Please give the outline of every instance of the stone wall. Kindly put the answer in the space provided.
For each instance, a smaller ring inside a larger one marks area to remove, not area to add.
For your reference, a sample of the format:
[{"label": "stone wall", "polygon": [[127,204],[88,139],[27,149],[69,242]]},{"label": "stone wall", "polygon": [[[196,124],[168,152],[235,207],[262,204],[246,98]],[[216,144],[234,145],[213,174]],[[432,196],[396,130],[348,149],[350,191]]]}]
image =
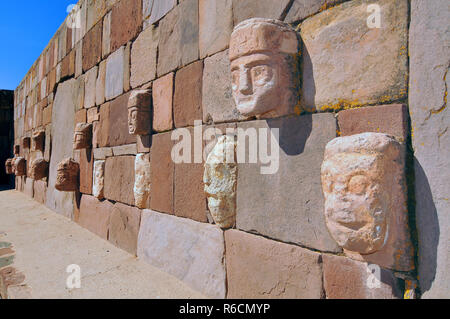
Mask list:
[{"label": "stone wall", "polygon": [[[0,162],[3,166],[6,160],[12,156],[12,146],[14,138],[13,133],[14,133],[13,124],[14,92],[9,90],[0,90]],[[10,176],[6,175],[4,170],[1,170],[0,175],[0,184],[1,186],[14,188],[14,178]]]},{"label": "stone wall", "polygon": [[[30,175],[16,178],[17,189],[141,259],[181,279],[207,296],[221,298],[398,298],[418,296],[448,297],[449,240],[445,230],[448,223],[448,150],[447,79],[449,43],[447,22],[449,14],[445,1],[398,0],[104,0],[80,0],[76,12],[63,23],[16,90],[14,114],[16,145],[39,129],[45,131],[45,148],[40,152],[21,147],[20,154],[29,162],[40,157],[49,162],[49,177],[35,182]],[[338,136],[349,136],[364,132],[385,133],[395,137],[404,147],[407,164],[409,233],[416,264],[406,268],[380,267],[377,288],[368,288],[372,270],[367,263],[348,258],[330,235],[325,223],[320,171],[326,144]],[[270,18],[285,21],[293,27],[301,40],[299,100],[292,115],[266,120],[240,115],[232,97],[229,51],[230,36],[236,24],[253,17]],[[273,175],[260,175],[261,164],[238,164],[236,190],[236,226],[226,231],[215,225],[208,207],[203,183],[204,163],[176,164],[170,159],[173,146],[172,133],[187,127],[191,132],[197,119],[204,128],[279,128],[280,169]],[[137,89],[151,89],[152,133],[142,136],[129,135],[127,105],[131,92]],[[80,165],[79,191],[73,194],[55,190],[56,166],[64,157],[73,157]],[[92,149],[71,149],[76,123],[92,123]],[[381,28],[368,28],[369,4],[377,4],[381,10]],[[145,181],[150,196],[137,204],[134,194],[135,180]],[[94,176],[104,173],[104,178],[98,185]]]}]

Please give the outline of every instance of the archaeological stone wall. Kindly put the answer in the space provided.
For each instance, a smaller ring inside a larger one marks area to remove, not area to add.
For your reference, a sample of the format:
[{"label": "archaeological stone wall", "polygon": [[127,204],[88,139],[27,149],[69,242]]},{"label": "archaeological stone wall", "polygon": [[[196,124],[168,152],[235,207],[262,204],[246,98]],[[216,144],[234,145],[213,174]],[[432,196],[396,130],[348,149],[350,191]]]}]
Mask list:
[{"label": "archaeological stone wall", "polygon": [[[449,297],[449,217],[448,186],[449,146],[447,96],[449,57],[448,3],[441,0],[80,0],[15,91],[14,114],[15,134],[14,159],[6,169],[16,174],[16,189],[140,259],[166,271],[207,296],[217,298],[394,298]],[[227,152],[238,157],[225,162]]]}]

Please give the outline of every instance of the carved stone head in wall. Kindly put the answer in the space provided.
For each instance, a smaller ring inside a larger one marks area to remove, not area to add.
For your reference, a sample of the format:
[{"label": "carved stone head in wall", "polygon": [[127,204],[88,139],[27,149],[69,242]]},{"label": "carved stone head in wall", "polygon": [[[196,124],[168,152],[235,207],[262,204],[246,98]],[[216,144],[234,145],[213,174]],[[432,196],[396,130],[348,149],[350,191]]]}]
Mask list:
[{"label": "carved stone head in wall", "polygon": [[7,159],[5,163],[6,174],[8,174],[9,175],[14,174],[13,165],[13,159]]},{"label": "carved stone head in wall", "polygon": [[17,158],[13,159],[13,166],[14,174],[17,176],[25,176],[26,174],[26,167],[27,167],[25,158],[21,157],[15,157]]},{"label": "carved stone head in wall", "polygon": [[57,174],[56,179],[55,188],[60,191],[69,192],[78,191],[79,164],[71,158],[66,158],[59,163],[57,167]]},{"label": "carved stone head in wall", "polygon": [[15,146],[14,144],[14,155],[18,156],[20,153],[20,145],[16,144]]},{"label": "carved stone head in wall", "polygon": [[30,148],[30,139],[31,141],[30,137],[23,137],[21,141],[22,147],[23,149],[27,149]]},{"label": "carved stone head in wall", "polygon": [[242,22],[236,26],[231,36],[229,55],[231,63],[232,85],[233,95],[238,111],[245,116],[256,116],[262,118],[269,118],[293,113],[298,101],[298,75],[297,61],[299,54],[299,42],[296,32],[288,25],[281,21],[259,18],[254,18]]},{"label": "carved stone head in wall", "polygon": [[75,128],[74,138],[73,143],[73,148],[74,150],[85,149],[91,147],[92,143],[92,124],[84,123],[78,123]]},{"label": "carved stone head in wall", "polygon": [[151,90],[134,90],[130,95],[128,102],[128,119],[129,135],[149,135],[151,132]]},{"label": "carved stone head in wall", "polygon": [[38,131],[33,132],[31,140],[31,146],[32,151],[44,151],[45,133],[46,132],[42,130],[38,130]]},{"label": "carved stone head in wall", "polygon": [[48,169],[49,165],[48,162],[43,159],[35,159],[31,164],[30,173],[30,177],[35,180],[40,180],[48,176]]},{"label": "carved stone head in wall", "polygon": [[404,174],[404,154],[403,147],[393,137],[379,133],[364,133],[356,135],[336,138],[327,144],[321,175],[323,190],[325,198],[325,217],[327,226],[331,235],[350,257],[375,263],[393,269],[401,270],[410,269],[412,264],[407,222],[406,189]]}]

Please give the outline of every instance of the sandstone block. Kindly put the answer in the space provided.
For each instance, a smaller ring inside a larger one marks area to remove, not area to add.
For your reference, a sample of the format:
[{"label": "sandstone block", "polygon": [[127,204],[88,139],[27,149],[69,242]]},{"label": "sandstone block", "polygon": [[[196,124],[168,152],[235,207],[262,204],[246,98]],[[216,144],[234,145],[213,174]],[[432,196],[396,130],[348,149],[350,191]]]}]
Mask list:
[{"label": "sandstone block", "polygon": [[132,155],[136,155],[137,153],[137,148],[136,144],[131,144],[127,145],[117,146],[112,148],[113,156]]},{"label": "sandstone block", "polygon": [[61,76],[60,74],[61,79],[63,79],[74,76],[75,70],[75,50],[73,50],[66,56],[65,56],[61,63]]},{"label": "sandstone block", "polygon": [[234,26],[241,22],[250,18],[268,18],[280,20],[290,1],[291,0],[270,1],[272,0],[260,0],[256,2],[251,0],[233,0],[233,10]]},{"label": "sandstone block", "polygon": [[102,21],[94,26],[91,30],[89,30],[83,39],[82,51],[83,53],[83,73],[90,69],[96,65],[101,61],[102,55],[102,38],[103,26]]},{"label": "sandstone block", "polygon": [[152,95],[153,93],[153,129],[158,132],[161,132],[171,130],[173,127],[173,118],[172,114],[173,110],[173,82],[174,74],[170,73],[165,76],[154,81],[153,86]]},{"label": "sandstone block", "polygon": [[108,146],[118,146],[132,144],[136,144],[136,136],[131,135],[129,134],[128,119],[128,112],[127,105],[130,93],[126,93],[128,94],[124,94],[110,102],[109,111],[109,122],[108,135],[106,138],[109,142]]},{"label": "sandstone block", "polygon": [[304,19],[324,10],[328,9],[333,6],[344,1],[342,0],[294,0],[292,5],[288,12],[284,21],[288,23],[295,23],[304,20]]},{"label": "sandstone block", "polygon": [[45,181],[39,180],[35,180],[34,183],[34,200],[42,204],[46,204],[45,203],[47,188],[47,182]]},{"label": "sandstone block", "polygon": [[120,203],[116,203],[111,213],[109,224],[109,241],[113,243],[116,246],[128,252],[133,255],[137,255],[137,244],[141,215],[141,211],[137,208],[128,206]]},{"label": "sandstone block", "polygon": [[99,121],[100,117],[97,107],[94,107],[87,110],[87,123],[91,124],[96,121]]},{"label": "sandstone block", "polygon": [[110,52],[111,46],[111,12],[110,12],[104,17],[103,22],[103,28],[102,49],[102,57],[105,58],[111,51]]},{"label": "sandstone block", "polygon": [[96,80],[95,89],[95,95],[96,99],[95,101],[96,105],[100,105],[104,103],[105,101],[105,91],[106,71],[106,62],[105,60],[100,63],[98,70],[98,76]]},{"label": "sandstone block", "polygon": [[227,299],[260,299],[264,298],[317,299],[322,297],[322,282],[321,255],[303,248],[274,241],[235,230],[227,230],[225,234],[227,269],[228,293]]},{"label": "sandstone block", "polygon": [[105,198],[115,201],[130,205],[134,205],[134,195],[133,191],[135,174],[135,170],[134,166],[135,160],[135,156],[121,156],[117,157],[110,157],[106,159],[104,185],[104,190]]},{"label": "sandstone block", "polygon": [[225,298],[226,292],[226,277],[224,261],[224,245],[223,232],[215,226],[154,212],[149,210],[144,210],[142,214],[141,228],[139,233],[137,255],[142,260],[173,275],[207,296],[214,298]]},{"label": "sandstone block", "polygon": [[134,42],[131,51],[131,77],[130,82],[133,89],[143,84],[155,79],[156,75],[158,42],[159,40],[159,28],[151,26],[143,31]]},{"label": "sandstone block", "polygon": [[100,201],[92,196],[86,195],[82,195],[81,200],[78,220],[77,223],[81,226],[87,229],[102,238],[108,241],[108,230],[110,222],[110,217],[114,206],[111,202],[107,201]]},{"label": "sandstone block", "polygon": [[111,52],[115,51],[119,48],[138,35],[142,27],[142,0],[130,0],[128,1],[120,1],[113,6],[111,13]]},{"label": "sandstone block", "polygon": [[100,200],[104,199],[104,179],[105,165],[105,161],[103,160],[98,160],[94,161],[93,169],[93,173],[92,192],[93,196]]},{"label": "sandstone block", "polygon": [[151,178],[150,154],[137,154],[135,162],[135,178],[134,191],[135,205],[139,208],[147,208],[148,203],[151,189],[151,184],[150,176]]},{"label": "sandstone block", "polygon": [[110,100],[122,94],[124,86],[124,59],[125,47],[123,46],[116,51],[111,54],[108,58],[106,64],[105,94],[106,100]]},{"label": "sandstone block", "polygon": [[34,180],[30,178],[26,178],[25,180],[24,189],[23,191],[25,195],[30,196],[28,197],[33,198],[34,194]]},{"label": "sandstone block", "polygon": [[95,106],[96,104],[96,83],[97,81],[98,67],[96,66],[86,72],[86,74],[84,78],[85,82],[85,91],[84,104],[84,108],[88,109]]},{"label": "sandstone block", "polygon": [[113,156],[112,149],[113,148],[106,147],[104,148],[98,148],[94,149],[94,159],[97,160],[104,160],[108,157],[109,157]]},{"label": "sandstone block", "polygon": [[177,5],[177,0],[143,0],[143,13],[144,25],[151,25],[155,23],[165,16],[170,10]]},{"label": "sandstone block", "polygon": [[92,149],[83,149],[79,151],[80,153],[80,192],[86,194],[92,194],[93,171],[93,167],[94,163],[93,153]]}]

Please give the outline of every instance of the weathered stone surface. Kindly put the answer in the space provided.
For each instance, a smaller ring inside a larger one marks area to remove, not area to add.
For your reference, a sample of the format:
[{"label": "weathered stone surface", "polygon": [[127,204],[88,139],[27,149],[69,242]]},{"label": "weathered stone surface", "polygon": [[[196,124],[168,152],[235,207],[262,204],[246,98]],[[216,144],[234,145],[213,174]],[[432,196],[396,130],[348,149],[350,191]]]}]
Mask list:
[{"label": "weathered stone surface", "polygon": [[31,138],[28,136],[21,138],[21,145],[23,149],[29,149],[31,145]]},{"label": "weathered stone surface", "polygon": [[247,19],[256,17],[263,18],[267,18],[276,19],[280,20],[290,1],[291,0],[278,0],[280,1],[264,0],[255,1],[253,0],[233,0],[233,10],[234,26],[241,22]]},{"label": "weathered stone surface", "polygon": [[36,159],[32,161],[30,168],[30,177],[34,180],[40,180],[46,178],[48,175],[48,162],[41,158],[40,159]]},{"label": "weathered stone surface", "polygon": [[130,0],[128,1],[120,1],[114,5],[112,9],[111,18],[111,52],[115,51],[130,40],[136,37],[142,28],[142,0]]},{"label": "weathered stone surface", "polygon": [[83,55],[82,61],[83,68],[83,72],[85,72],[93,67],[101,61],[102,55],[102,36],[103,28],[102,21],[93,27],[85,36],[83,39],[82,49]]},{"label": "weathered stone surface", "polygon": [[105,146],[110,146],[110,139],[109,135],[110,125],[110,102],[108,102],[100,106],[100,119],[99,124],[96,131],[94,129],[94,137],[93,139],[97,142],[99,147],[102,148],[107,147]]},{"label": "weathered stone surface", "polygon": [[141,217],[141,211],[137,208],[128,206],[120,203],[116,203],[113,208],[111,214],[109,226],[109,241],[113,243],[116,246],[134,255],[137,255],[137,245],[139,229]]},{"label": "weathered stone surface", "polygon": [[168,215],[162,214],[145,209],[142,213],[141,229],[139,233],[137,254],[140,259],[173,275],[186,283],[193,288],[207,296],[214,298],[226,298],[226,277],[224,261],[224,255],[225,251],[223,233],[218,227]]},{"label": "weathered stone surface", "polygon": [[61,65],[61,72],[60,76],[62,80],[63,79],[74,76],[75,72],[75,50],[73,50],[62,60]]},{"label": "weathered stone surface", "polygon": [[45,203],[47,188],[47,182],[45,181],[39,180],[35,180],[34,183],[34,200],[42,204],[46,204]]},{"label": "weathered stone surface", "polygon": [[100,64],[98,70],[98,76],[96,80],[95,95],[95,103],[96,105],[100,105],[104,103],[105,101],[105,96],[106,66],[106,62],[104,59]]},{"label": "weathered stone surface", "polygon": [[342,111],[338,113],[338,123],[341,136],[346,136],[363,133],[364,132],[374,132],[383,133],[394,136],[400,141],[405,142],[408,133],[407,130],[408,122],[407,106],[400,104],[394,104],[392,105],[372,106]]},{"label": "weathered stone surface", "polygon": [[376,2],[380,7],[382,14],[381,28],[368,28],[367,18],[371,15],[367,11],[367,1],[356,0],[347,2],[320,13],[304,21],[301,28],[301,36],[304,42],[303,63],[303,70],[302,107],[308,110],[331,110],[398,100],[405,97],[407,92],[408,62],[407,49],[408,1],[381,0]]},{"label": "weathered stone surface", "polygon": [[142,136],[137,136],[137,152],[140,153],[146,153],[150,152],[152,136],[150,135],[146,135]]},{"label": "weathered stone surface", "polygon": [[79,165],[74,159],[70,158],[65,158],[58,164],[57,168],[57,172],[55,185],[55,189],[62,192],[73,192],[78,191],[79,185]]},{"label": "weathered stone surface", "polygon": [[102,57],[105,58],[111,51],[110,52],[111,46],[111,12],[108,13],[108,14],[104,16],[103,23],[103,27],[102,48]]},{"label": "weathered stone surface", "polygon": [[93,168],[94,162],[92,149],[84,149],[79,151],[80,155],[80,192],[86,194],[92,194],[93,180]]},{"label": "weathered stone surface", "polygon": [[303,248],[274,241],[235,230],[227,230],[225,234],[228,290],[227,298],[232,299],[290,298],[313,298],[317,299],[322,297],[322,282],[321,255]]},{"label": "weathered stone surface", "polygon": [[143,0],[143,13],[144,25],[150,25],[155,23],[165,16],[170,10],[177,5],[177,0]]},{"label": "weathered stone surface", "polygon": [[89,195],[82,195],[81,200],[80,208],[77,223],[100,237],[108,241],[108,230],[110,222],[110,217],[114,206],[111,202],[107,201],[100,201],[94,197]]},{"label": "weathered stone surface", "polygon": [[[87,113],[86,109],[84,109],[77,111],[75,114],[75,123],[76,125],[81,124],[85,124],[87,120]],[[75,127],[75,131],[76,133],[76,129]],[[75,133],[74,136],[75,138]],[[82,129],[81,127],[80,129]]]},{"label": "weathered stone surface", "polygon": [[216,224],[222,228],[230,228],[234,226],[236,221],[236,193],[237,175],[236,152],[236,144],[234,136],[229,136],[225,135],[218,138],[217,144],[208,156],[204,169],[204,175],[203,180],[204,184],[204,190],[207,197],[209,210]]},{"label": "weathered stone surface", "polygon": [[126,44],[124,51],[124,69],[123,88],[124,92],[128,92],[130,89],[130,66],[131,46],[131,41]]},{"label": "weathered stone surface", "polygon": [[28,196],[31,198],[33,198],[34,194],[34,180],[30,178],[26,178],[25,181],[24,188],[23,192]]},{"label": "weathered stone surface", "polygon": [[135,144],[131,144],[127,145],[117,146],[112,148],[113,156],[132,155],[136,155],[137,153],[137,145]]},{"label": "weathered stone surface", "polygon": [[131,92],[128,102],[127,106],[128,110],[128,127],[130,135],[150,135],[152,128],[152,108],[151,110],[152,102],[152,95],[151,90],[145,90],[135,90]]},{"label": "weathered stone surface", "polygon": [[[75,78],[78,78],[83,72],[83,58],[82,41],[81,41],[76,44],[75,49],[75,75],[74,73]],[[58,66],[62,65],[60,63],[56,68],[56,83],[58,83],[60,79],[60,68],[58,71]]]},{"label": "weathered stone surface", "polygon": [[104,160],[108,157],[109,157],[113,156],[112,149],[113,148],[106,147],[104,148],[98,148],[94,149],[94,159],[97,160]]},{"label": "weathered stone surface", "polygon": [[159,25],[160,32],[159,41],[159,54],[157,72],[159,76],[163,75],[176,69],[192,62],[199,58],[199,35],[198,0],[184,0],[163,18]]},{"label": "weathered stone surface", "polygon": [[128,93],[121,96],[110,102],[109,111],[109,123],[108,134],[107,138],[109,142],[108,146],[118,146],[132,144],[136,144],[136,136],[129,134],[128,121],[128,114],[127,105],[130,93]]},{"label": "weathered stone surface", "polygon": [[402,298],[402,294],[399,286],[400,282],[394,275],[392,271],[380,268],[379,277],[377,272],[374,273],[371,268],[376,269],[377,265],[355,261],[345,257],[328,255],[323,255],[323,264],[324,286],[325,292],[327,299],[387,299]]},{"label": "weathered stone surface", "polygon": [[174,198],[173,190],[174,176],[174,162],[172,161],[171,154],[174,143],[171,139],[171,132],[153,135],[151,151],[151,181],[152,189],[150,206],[152,210],[172,214],[174,213],[174,204],[173,206]]},{"label": "weathered stone surface", "polygon": [[12,165],[13,159],[10,158],[5,161],[5,167],[6,173],[7,175],[11,175],[14,174],[13,163]]},{"label": "weathered stone surface", "polygon": [[157,61],[157,54],[159,38],[159,28],[151,26],[143,31],[134,42],[131,51],[131,76],[130,83],[132,88],[135,88],[143,84],[155,79],[156,75]]},{"label": "weathered stone surface", "polygon": [[[267,130],[259,131],[259,139],[265,141],[270,145],[272,164],[261,164],[261,157],[258,164],[251,164],[247,155],[246,164],[238,163],[237,202],[237,229],[258,233],[268,237],[287,242],[293,243],[323,251],[337,252],[341,250],[329,233],[325,223],[325,217],[322,213],[324,205],[320,176],[321,164],[326,144],[336,136],[336,122],[333,114],[315,114],[296,117],[263,121],[256,121],[238,124],[238,129],[254,128],[258,129],[262,128]],[[257,146],[261,147],[261,142],[240,143],[238,138],[238,153],[241,147],[246,147],[245,155]],[[279,143],[275,142],[270,129],[279,129]],[[279,169],[277,170],[277,152],[279,152]],[[242,158],[238,158],[238,162],[243,162]]]},{"label": "weathered stone surface", "polygon": [[125,47],[123,46],[116,51],[111,54],[108,58],[106,64],[105,94],[105,99],[110,100],[122,94],[124,86],[124,59]]},{"label": "weathered stone surface", "polygon": [[94,161],[93,169],[93,173],[92,192],[93,196],[100,200],[104,199],[104,181],[105,165],[105,161],[103,160],[98,160]]},{"label": "weathered stone surface", "polygon": [[36,130],[38,131],[34,131],[31,138],[31,150],[34,151],[38,151],[42,152],[44,151],[45,141],[45,131],[43,130]]},{"label": "weathered stone surface", "polygon": [[134,205],[134,195],[133,191],[135,174],[135,170],[134,166],[135,160],[135,156],[120,156],[118,157],[110,157],[106,159],[104,185],[104,194],[107,199],[130,205]]},{"label": "weathered stone surface", "polygon": [[153,82],[153,88],[152,92],[153,96],[153,129],[158,132],[161,132],[171,130],[173,127],[173,83],[174,73],[170,73],[163,77]]},{"label": "weathered stone surface", "polygon": [[175,89],[173,107],[175,127],[178,128],[188,126],[193,126],[195,120],[202,120],[202,89],[203,67],[203,61],[198,61],[183,68],[176,73],[175,84]]},{"label": "weathered stone surface", "polygon": [[409,103],[412,131],[412,143],[414,150],[416,217],[419,247],[418,262],[418,276],[420,283],[420,288],[423,298],[448,298],[450,289],[450,251],[449,247],[450,237],[450,204],[448,193],[450,177],[449,163],[450,145],[450,109],[448,105],[448,91],[450,79],[449,72],[450,60],[449,56],[450,36],[448,25],[449,10],[448,2],[444,0],[430,1],[422,1],[412,0],[411,6],[410,45],[410,78]]},{"label": "weathered stone surface", "polygon": [[288,12],[284,21],[288,23],[293,23],[298,22],[304,19],[317,13],[325,10],[341,2],[346,0],[294,0],[292,5]]},{"label": "weathered stone surface", "polygon": [[[76,100],[78,92],[77,81],[73,79],[59,84],[54,100],[52,117],[51,134],[45,134],[51,138],[51,154],[49,172],[49,180],[46,201],[46,205],[51,209],[69,218],[72,218],[73,212],[73,201],[74,193],[60,192],[55,189],[55,185],[57,172],[57,166],[64,158],[72,156],[73,150],[73,144],[69,142],[72,140],[74,131],[74,121],[76,106]],[[63,108],[64,112],[60,112]]]},{"label": "weathered stone surface", "polygon": [[203,58],[221,51],[228,47],[231,33],[233,28],[233,23],[232,0],[199,0],[199,42],[200,58]]},{"label": "weathered stone surface", "polygon": [[45,146],[44,155],[44,159],[50,163],[50,157],[52,144],[51,129],[51,125],[47,125],[45,129]]},{"label": "weathered stone surface", "polygon": [[95,121],[99,121],[100,116],[99,115],[98,108],[96,107],[94,107],[87,110],[87,123],[91,124]]},{"label": "weathered stone surface", "polygon": [[297,106],[299,98],[299,78],[297,60],[299,52],[299,42],[297,32],[287,24],[278,20],[258,18],[254,18],[244,21],[235,27],[230,39],[230,54],[233,96],[238,111],[245,116],[255,116],[259,118],[275,118],[292,114]]},{"label": "weathered stone surface", "polygon": [[216,123],[241,120],[246,119],[237,110],[232,96],[231,77],[231,70],[228,50],[216,54],[204,60],[203,84],[202,97],[203,123],[207,123],[212,122]]},{"label": "weathered stone surface", "polygon": [[136,207],[141,208],[147,208],[151,187],[151,182],[150,177],[151,173],[150,158],[150,154],[137,154],[135,161],[135,176],[134,193],[135,203]]},{"label": "weathered stone surface", "polygon": [[[79,150],[89,148],[92,146],[92,124],[87,123],[78,123],[75,128],[75,130],[73,140],[73,146],[74,150]],[[84,118],[81,120],[84,122],[86,121],[86,110],[84,110],[83,115],[84,113]]]},{"label": "weathered stone surface", "polygon": [[88,109],[95,106],[96,104],[96,83],[97,81],[98,67],[96,66],[87,71],[85,77],[84,76],[85,83],[85,91],[84,106],[87,110]]},{"label": "weathered stone surface", "polygon": [[100,21],[106,12],[107,6],[106,8],[107,2],[107,1],[88,0],[85,2],[86,8],[86,30],[90,30],[98,21]]}]

